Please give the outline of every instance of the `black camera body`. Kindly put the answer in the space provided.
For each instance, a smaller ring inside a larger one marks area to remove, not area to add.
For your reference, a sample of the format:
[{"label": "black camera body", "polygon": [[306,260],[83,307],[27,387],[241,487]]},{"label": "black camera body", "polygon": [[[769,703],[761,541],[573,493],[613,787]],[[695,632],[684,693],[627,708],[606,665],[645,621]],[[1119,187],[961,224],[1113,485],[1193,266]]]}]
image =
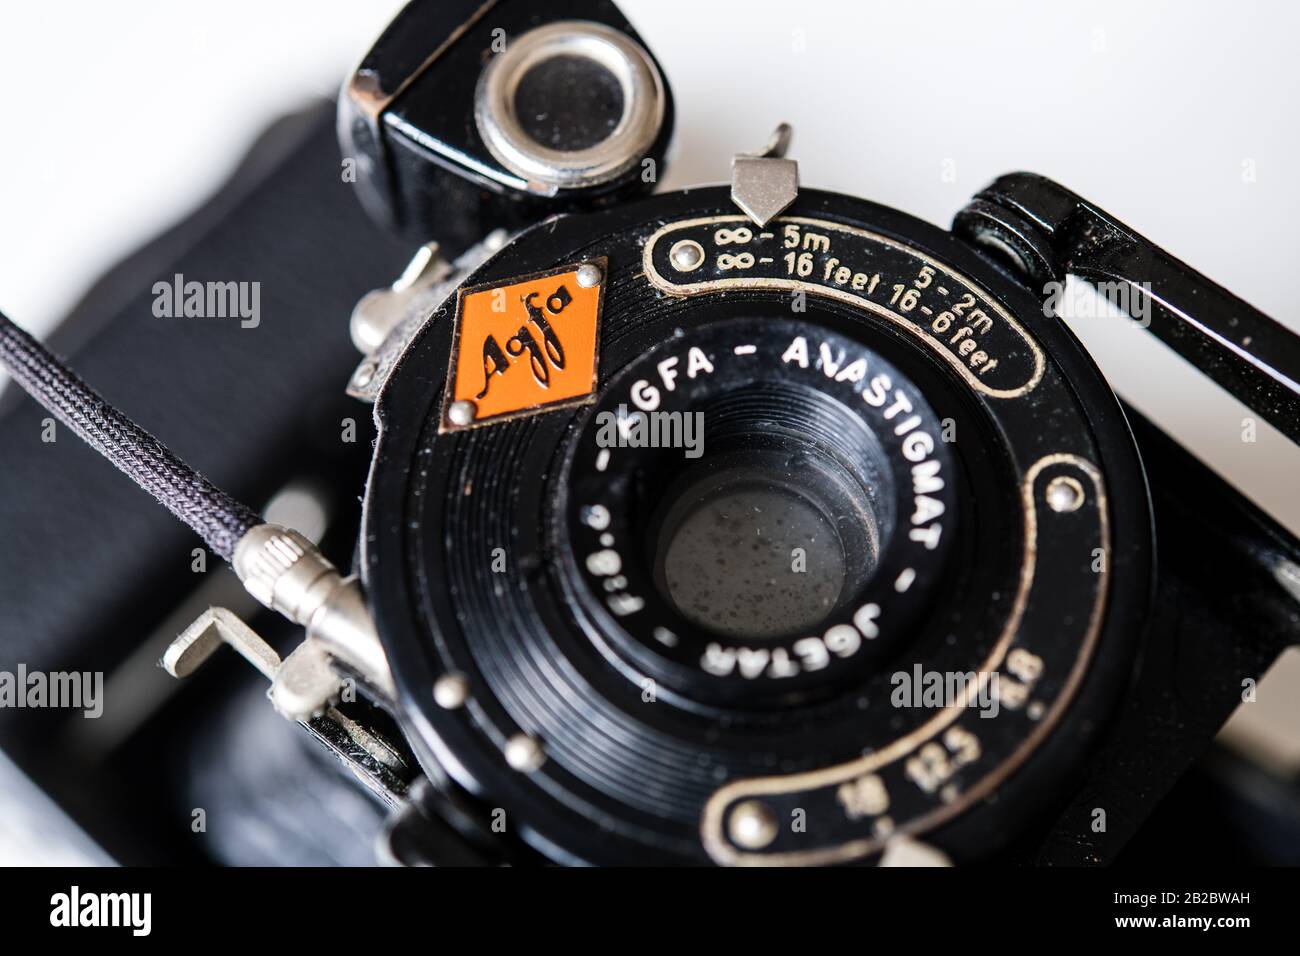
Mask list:
[{"label": "black camera body", "polygon": [[[1300,544],[1115,395],[1051,305],[1067,274],[1084,279],[1292,438],[1300,437],[1300,347],[1287,331],[1060,185],[1029,173],[1003,176],[958,213],[950,232],[876,203],[802,187],[782,129],[764,151],[735,157],[732,185],[652,195],[672,136],[672,97],[655,61],[612,3],[413,3],[400,14],[342,89],[338,112],[343,178],[321,113],[280,129],[255,187],[196,217],[178,260],[165,239],[111,275],[61,336],[81,372],[222,486],[259,503],[304,478],[332,518],[321,550],[356,573],[364,605],[323,604],[304,642],[213,580],[201,600],[238,610],[275,647],[272,699],[377,797],[369,823],[398,862],[792,865],[904,861],[1111,862],[1296,632]],[[13,591],[6,654],[51,666],[90,655],[122,674],[138,633],[168,631],[192,584],[175,566],[189,539],[115,478],[91,498],[82,485],[106,466],[71,442],[52,457],[30,444],[35,408],[10,402],[0,420],[6,528],[5,580],[58,552],[58,594]],[[311,789],[354,785],[299,750],[284,759],[311,787],[265,786],[247,711],[205,673],[187,718],[209,728],[201,759],[236,768],[187,776],[181,802],[224,800],[233,814],[313,815]],[[172,326],[147,379],[130,359],[150,322],[138,299],[105,325],[115,290],[159,273],[286,275],[255,351],[227,327]],[[240,863],[316,859],[311,844],[348,847],[350,827],[339,820],[260,859],[236,830],[218,855]],[[29,736],[14,750],[30,772],[57,777],[57,757]],[[374,403],[374,443],[334,441],[339,422],[365,423],[357,400]],[[258,595],[249,544],[234,569],[264,605],[284,611],[284,599]],[[249,651],[238,625],[207,617],[201,631]],[[116,529],[89,549],[58,549],[85,527]],[[321,655],[325,692],[302,676],[303,647]],[[198,638],[158,653],[171,671]],[[426,244],[391,288],[411,241]],[[278,532],[255,548],[298,547]]]}]

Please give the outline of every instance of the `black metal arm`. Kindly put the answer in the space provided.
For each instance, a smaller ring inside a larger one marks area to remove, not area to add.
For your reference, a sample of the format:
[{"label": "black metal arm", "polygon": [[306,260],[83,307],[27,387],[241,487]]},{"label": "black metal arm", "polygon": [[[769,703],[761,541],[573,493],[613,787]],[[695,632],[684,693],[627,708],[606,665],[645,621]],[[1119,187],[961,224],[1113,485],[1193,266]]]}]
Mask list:
[{"label": "black metal arm", "polygon": [[954,231],[971,241],[1001,254],[1039,286],[1073,275],[1094,285],[1110,302],[1142,321],[1151,332],[1291,439],[1300,444],[1300,337],[1065,187],[1035,174],[1015,173],[1001,177],[975,197],[955,218]]}]

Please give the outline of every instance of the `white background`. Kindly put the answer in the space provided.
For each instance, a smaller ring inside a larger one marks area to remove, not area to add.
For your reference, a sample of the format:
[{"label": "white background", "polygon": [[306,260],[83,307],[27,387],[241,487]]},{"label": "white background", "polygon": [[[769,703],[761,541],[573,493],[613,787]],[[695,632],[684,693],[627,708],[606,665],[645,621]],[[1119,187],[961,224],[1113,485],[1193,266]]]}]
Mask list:
[{"label": "white background", "polygon": [[[1291,328],[1300,329],[1296,291],[1300,137],[1300,3],[1101,0],[1083,3],[997,2],[622,0],[622,7],[659,58],[675,90],[678,112],[676,159],[666,186],[725,180],[732,153],[759,147],[777,121],[791,121],[804,184],[858,194],[945,224],[970,195],[1000,173],[1027,168],[1068,184]],[[398,5],[378,0],[225,0],[221,3],[10,1],[0,18],[0,308],[36,332],[46,333],[104,268],[192,208],[222,180],[260,129],[275,116],[333,91]],[[1257,443],[1242,442],[1243,410],[1144,334],[1111,319],[1072,321],[1118,390],[1300,532],[1300,455],[1261,422]]]},{"label": "white background", "polygon": [[[1282,322],[1300,329],[1295,286],[1300,183],[1299,5],[1280,2],[940,2],[624,0],[623,7],[661,61],[675,90],[679,114],[676,156],[666,186],[725,180],[732,153],[757,147],[778,120],[792,121],[803,183],[869,197],[946,225],[965,199],[1000,173],[1023,168],[1054,177],[1087,196]],[[47,332],[102,269],[190,209],[218,185],[259,130],[275,115],[329,94],[399,5],[385,0],[226,0],[220,3],[46,1],[7,4],[0,25],[0,307],[32,330]],[[1119,390],[1300,532],[1300,457],[1265,426],[1254,445],[1241,442],[1243,409],[1222,398],[1147,335],[1106,319],[1073,322]]]}]

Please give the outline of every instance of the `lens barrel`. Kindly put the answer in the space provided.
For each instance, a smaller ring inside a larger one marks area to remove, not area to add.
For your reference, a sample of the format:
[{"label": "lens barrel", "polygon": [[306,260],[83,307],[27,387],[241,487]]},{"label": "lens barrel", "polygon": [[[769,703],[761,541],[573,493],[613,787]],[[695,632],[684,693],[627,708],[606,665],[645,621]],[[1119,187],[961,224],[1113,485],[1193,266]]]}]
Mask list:
[{"label": "lens barrel", "polygon": [[579,429],[554,494],[568,534],[558,545],[575,602],[587,612],[591,637],[602,652],[629,665],[628,676],[650,674],[665,697],[743,705],[788,703],[800,694],[824,695],[889,655],[892,642],[909,632],[940,580],[957,518],[954,464],[942,437],[943,424],[915,383],[860,341],[828,327],[831,317],[815,308],[796,321],[762,306],[749,318],[701,319],[628,365],[609,383]]},{"label": "lens barrel", "polygon": [[[381,432],[365,505],[361,571],[403,700],[407,731],[432,777],[507,813],[512,832],[555,862],[823,864],[870,859],[898,829],[929,834],[953,859],[988,854],[1042,807],[1102,725],[1126,679],[1149,592],[1150,528],[1139,462],[1114,397],[1069,332],[1044,318],[1037,298],[947,232],[878,205],[810,190],[763,232],[736,211],[725,188],[669,194],[589,216],[553,219],[521,235],[470,278],[460,298],[433,316],[407,349],[376,403]],[[495,381],[534,395],[575,367],[579,341],[596,351],[592,394],[525,408],[464,430],[445,427],[448,372],[482,360]],[[460,300],[598,273],[598,310],[555,309],[535,332],[523,307],[502,313],[499,350],[460,340]],[[933,676],[970,676],[968,692],[934,699],[902,691]],[[465,693],[434,695],[434,685],[451,680]],[[1069,509],[1049,489],[1074,488]],[[753,833],[754,815],[780,824]]]}]

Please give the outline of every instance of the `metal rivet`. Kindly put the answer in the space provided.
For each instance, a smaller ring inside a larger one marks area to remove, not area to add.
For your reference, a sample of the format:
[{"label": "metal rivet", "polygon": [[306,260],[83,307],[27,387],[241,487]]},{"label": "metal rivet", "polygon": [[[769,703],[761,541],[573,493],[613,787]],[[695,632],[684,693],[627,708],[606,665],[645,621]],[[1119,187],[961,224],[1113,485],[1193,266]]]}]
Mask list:
[{"label": "metal rivet", "polygon": [[365,387],[371,382],[377,369],[376,363],[368,361],[360,366],[354,375],[353,381],[355,386],[360,387]]},{"label": "metal rivet", "polygon": [[670,250],[670,260],[674,268],[681,272],[687,272],[695,270],[704,262],[705,256],[704,249],[698,242],[688,239],[683,239],[674,244]]},{"label": "metal rivet", "polygon": [[591,263],[585,263],[578,268],[576,276],[576,280],[578,285],[583,288],[592,288],[600,284],[602,277],[602,272],[599,266]]},{"label": "metal rivet", "polygon": [[1085,498],[1084,489],[1078,480],[1069,476],[1058,476],[1050,481],[1046,487],[1045,498],[1050,508],[1059,513],[1073,512],[1083,505]]},{"label": "metal rivet", "polygon": [[463,675],[456,673],[449,673],[441,676],[435,681],[433,690],[435,702],[444,709],[453,710],[463,706],[469,696],[469,683]]},{"label": "metal rivet", "polygon": [[506,743],[504,753],[506,760],[510,767],[521,772],[532,772],[539,768],[545,761],[545,753],[540,743],[529,735],[519,734],[510,738]]},{"label": "metal rivet", "polygon": [[477,409],[474,403],[468,400],[457,400],[452,403],[448,409],[447,416],[450,423],[459,426],[464,426],[473,422],[476,416]]},{"label": "metal rivet", "polygon": [[737,805],[732,811],[729,821],[729,833],[733,842],[742,847],[749,849],[760,849],[771,843],[777,835],[777,825],[775,815],[767,805],[755,800],[749,800]]}]

